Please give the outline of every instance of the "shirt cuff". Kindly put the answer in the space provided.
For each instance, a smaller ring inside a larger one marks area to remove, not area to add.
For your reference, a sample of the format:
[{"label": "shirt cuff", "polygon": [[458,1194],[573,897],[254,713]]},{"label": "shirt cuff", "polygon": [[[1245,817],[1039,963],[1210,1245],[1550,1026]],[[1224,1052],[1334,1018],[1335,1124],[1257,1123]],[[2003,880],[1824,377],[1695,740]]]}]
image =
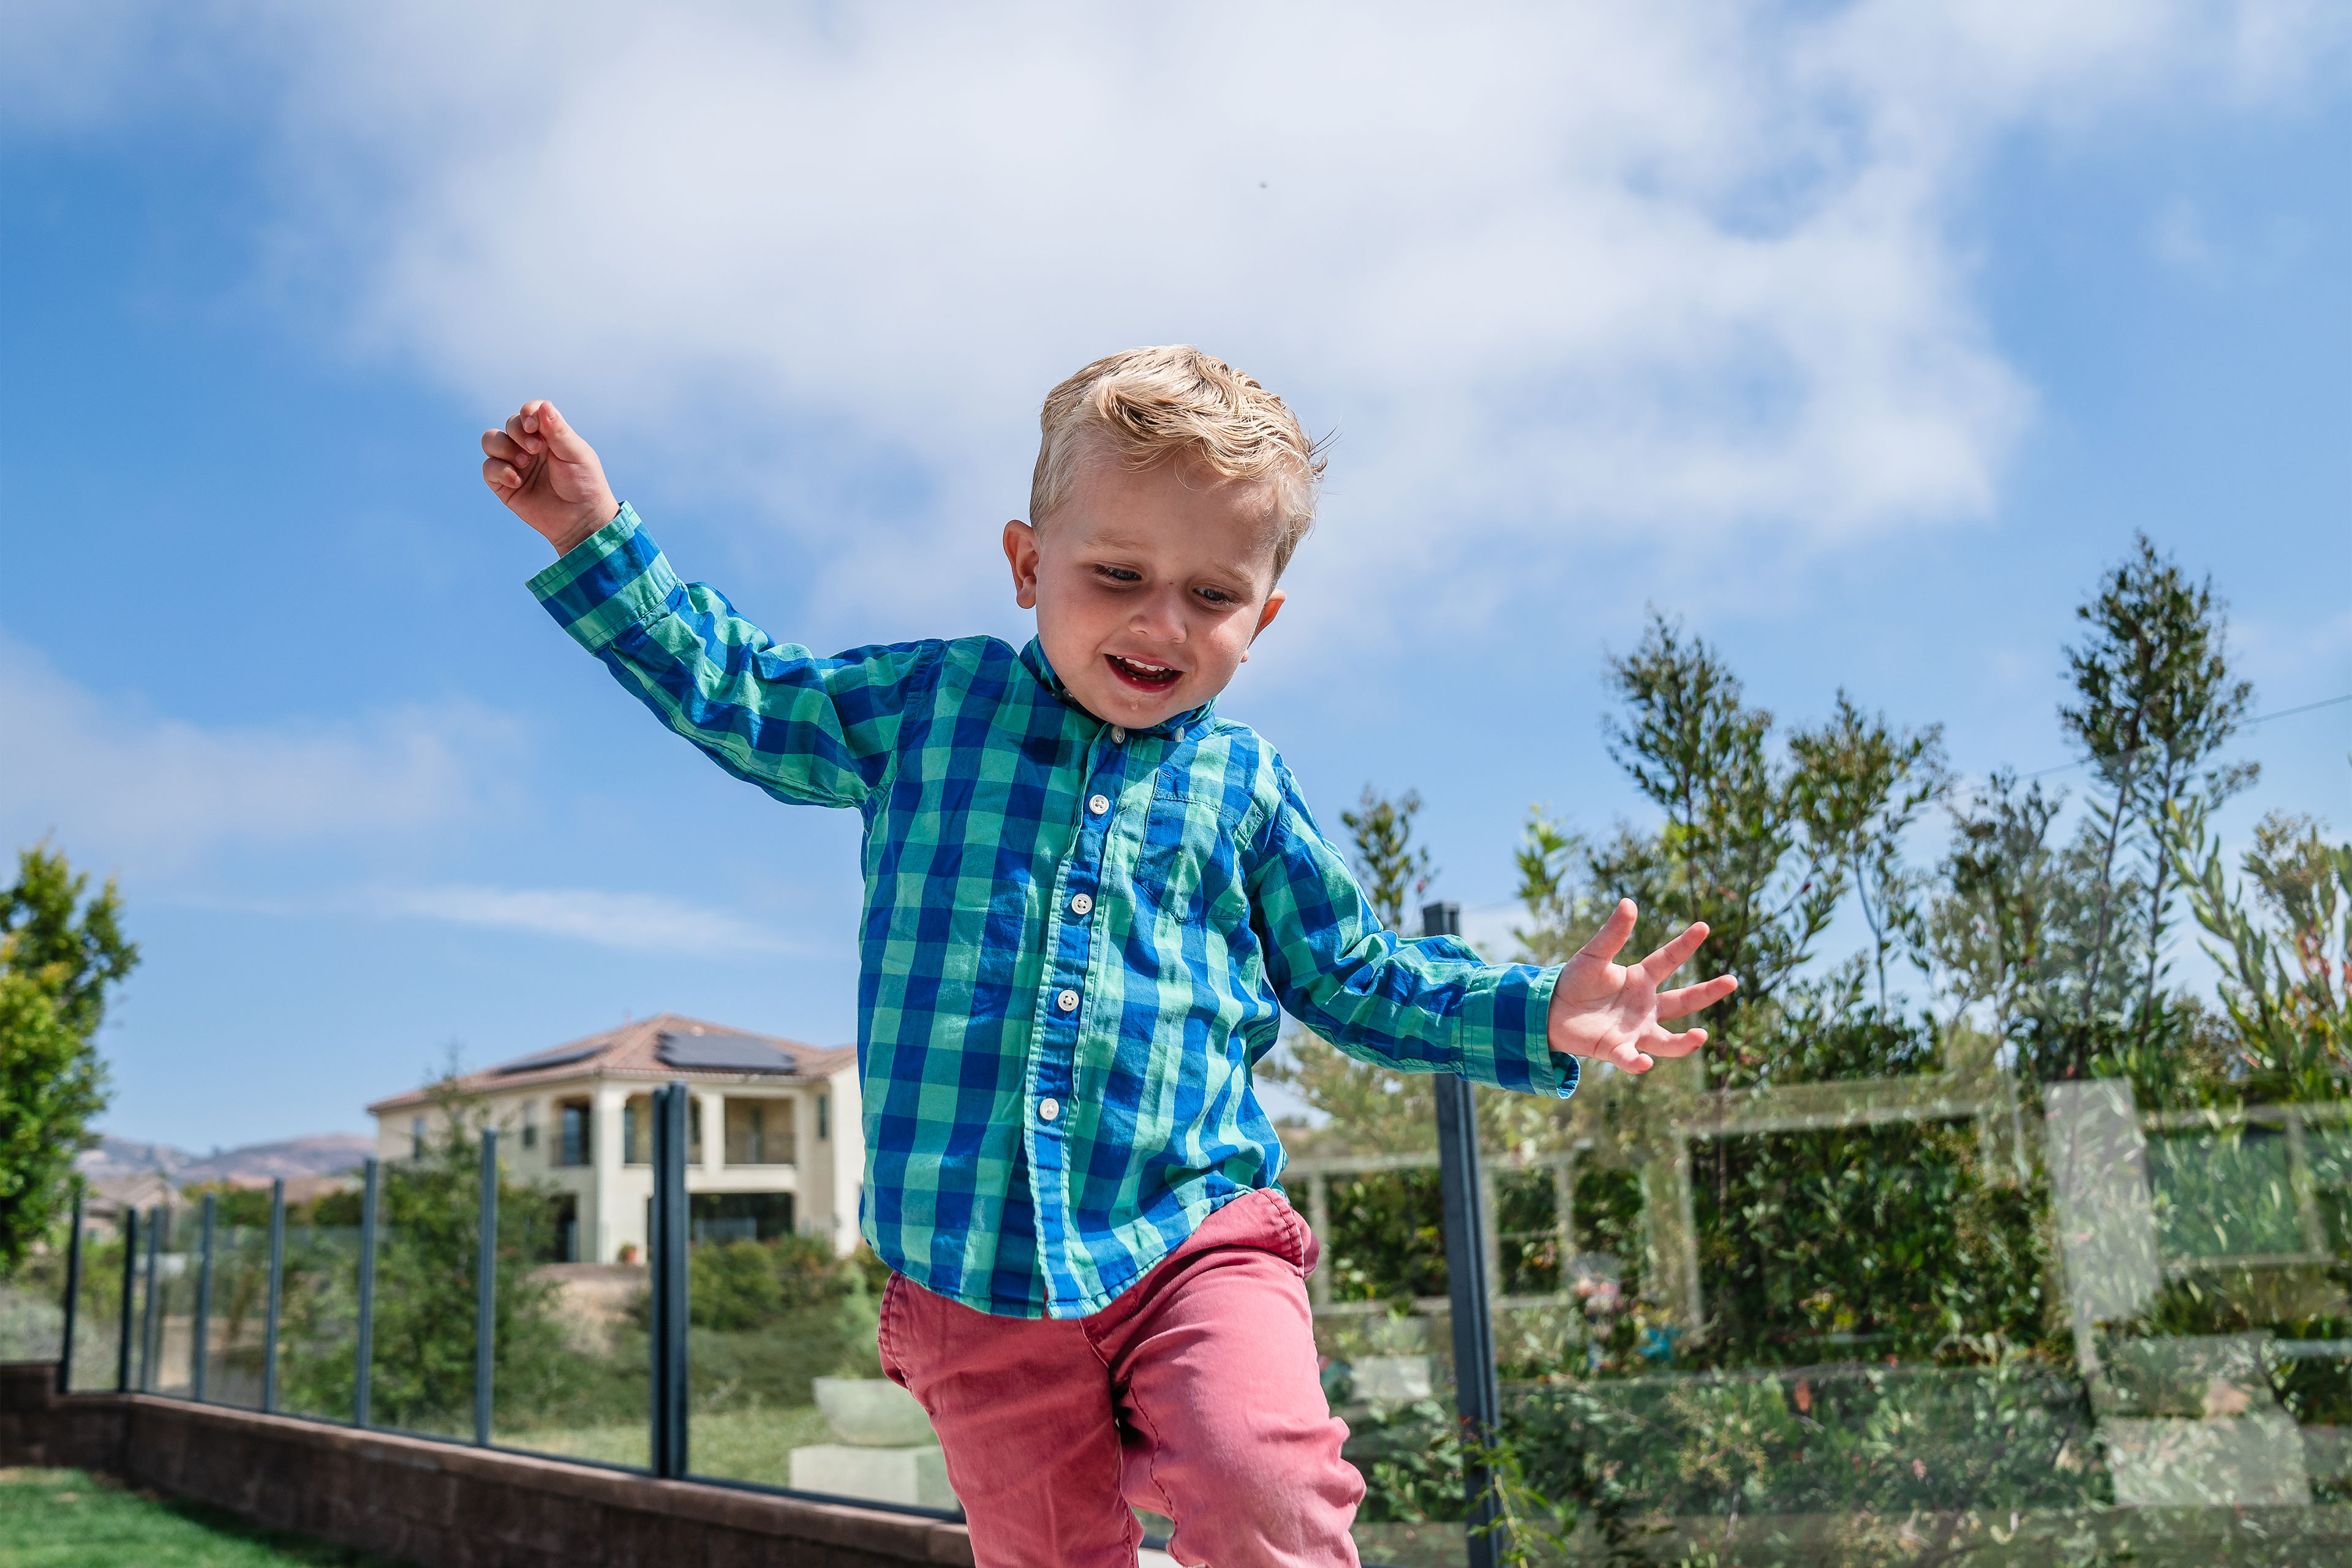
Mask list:
[{"label": "shirt cuff", "polygon": [[[1564,1099],[1573,1094],[1580,1079],[1580,1066],[1574,1058],[1552,1051],[1549,1045],[1549,1016],[1551,997],[1561,971],[1556,967],[1513,964],[1500,967],[1490,985],[1479,988],[1463,1019],[1465,1075],[1507,1089]],[[1474,1041],[1482,1038],[1490,1054],[1486,1073],[1470,1058]]]},{"label": "shirt cuff", "polygon": [[624,632],[655,619],[667,610],[669,597],[681,583],[632,509],[624,502],[614,519],[529,581],[527,586],[564,630],[591,652],[599,652]]}]

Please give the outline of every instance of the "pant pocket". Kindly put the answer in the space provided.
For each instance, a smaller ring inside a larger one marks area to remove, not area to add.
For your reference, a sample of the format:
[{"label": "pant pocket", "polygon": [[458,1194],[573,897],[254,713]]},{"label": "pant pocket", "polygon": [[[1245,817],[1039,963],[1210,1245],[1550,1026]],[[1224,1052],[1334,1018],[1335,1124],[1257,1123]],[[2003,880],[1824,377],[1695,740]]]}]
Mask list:
[{"label": "pant pocket", "polygon": [[886,1377],[905,1388],[908,1383],[898,1352],[898,1319],[900,1313],[903,1278],[893,1271],[886,1284],[878,1312],[877,1337],[877,1356]]}]

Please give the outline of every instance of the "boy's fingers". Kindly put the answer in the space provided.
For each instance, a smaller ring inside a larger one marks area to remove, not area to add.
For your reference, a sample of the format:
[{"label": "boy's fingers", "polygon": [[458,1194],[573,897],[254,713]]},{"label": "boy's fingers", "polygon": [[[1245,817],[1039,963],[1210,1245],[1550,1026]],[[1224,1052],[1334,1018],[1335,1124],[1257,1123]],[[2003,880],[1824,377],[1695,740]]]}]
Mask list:
[{"label": "boy's fingers", "polygon": [[1674,939],[1662,946],[1643,961],[1641,967],[1648,973],[1654,983],[1662,982],[1683,965],[1704,942],[1709,933],[1709,928],[1703,922],[1695,922]]},{"label": "boy's fingers", "polygon": [[543,449],[545,443],[528,426],[524,414],[519,414],[506,421],[505,433],[520,449],[527,453],[535,454]]},{"label": "boy's fingers", "polygon": [[522,482],[520,474],[509,464],[500,458],[486,458],[482,466],[482,471],[485,480],[493,489],[504,494],[519,489]]},{"label": "boy's fingers", "polygon": [[503,430],[490,430],[484,433],[481,443],[485,456],[521,466],[529,461],[529,454]]},{"label": "boy's fingers", "polygon": [[1642,1048],[1654,1056],[1673,1058],[1687,1056],[1705,1044],[1707,1037],[1705,1029],[1696,1029],[1677,1033],[1653,1026],[1646,1030],[1641,1042]]},{"label": "boy's fingers", "polygon": [[542,401],[538,405],[537,429],[545,439],[551,452],[566,461],[579,463],[593,462],[594,458],[593,449],[564,419],[553,404]]},{"label": "boy's fingers", "polygon": [[1612,960],[1632,936],[1639,913],[1632,900],[1621,900],[1610,917],[1580,952],[1580,956],[1588,956],[1605,961]]},{"label": "boy's fingers", "polygon": [[1722,975],[1703,983],[1664,993],[1657,997],[1657,1016],[1662,1020],[1671,1020],[1714,1005],[1736,992],[1738,983],[1735,976]]}]

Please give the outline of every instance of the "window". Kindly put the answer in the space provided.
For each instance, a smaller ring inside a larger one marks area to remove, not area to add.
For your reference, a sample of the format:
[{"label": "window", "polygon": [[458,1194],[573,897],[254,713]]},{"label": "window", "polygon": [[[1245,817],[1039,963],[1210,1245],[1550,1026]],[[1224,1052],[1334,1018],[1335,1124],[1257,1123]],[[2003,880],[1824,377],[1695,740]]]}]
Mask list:
[{"label": "window", "polygon": [[623,1129],[623,1163],[632,1165],[646,1165],[650,1163],[652,1142],[651,1102],[649,1096],[638,1096],[628,1099],[624,1108]]},{"label": "window", "polygon": [[412,1118],[410,1127],[412,1144],[411,1158],[422,1159],[425,1147],[425,1118],[421,1116]]},{"label": "window", "polygon": [[520,1145],[526,1150],[537,1147],[538,1136],[537,1105],[535,1100],[525,1100],[521,1107]]},{"label": "window", "polygon": [[559,1118],[557,1163],[566,1166],[583,1166],[591,1163],[593,1155],[591,1113],[592,1108],[587,1100],[563,1102],[558,1108]]},{"label": "window", "polygon": [[725,1163],[730,1165],[789,1164],[794,1163],[793,1102],[781,1100],[730,1100],[725,1102]]},{"label": "window", "polygon": [[721,1243],[740,1240],[766,1241],[793,1233],[794,1204],[791,1194],[695,1194],[689,1195],[689,1244]]},{"label": "window", "polygon": [[815,1138],[822,1142],[829,1140],[829,1100],[827,1095],[821,1093],[815,1097]]},{"label": "window", "polygon": [[698,1095],[688,1099],[688,1163],[698,1165],[704,1161],[702,1120],[703,1114],[703,1100]]}]

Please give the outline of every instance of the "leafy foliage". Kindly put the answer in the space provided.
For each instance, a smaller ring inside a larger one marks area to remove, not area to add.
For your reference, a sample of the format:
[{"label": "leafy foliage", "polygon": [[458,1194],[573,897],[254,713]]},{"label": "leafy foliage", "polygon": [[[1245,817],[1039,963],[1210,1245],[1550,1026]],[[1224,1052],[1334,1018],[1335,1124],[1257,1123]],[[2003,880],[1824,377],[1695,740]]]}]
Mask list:
[{"label": "leafy foliage", "polygon": [[[1564,1106],[1480,1096],[1483,1147],[1573,1153],[1573,1235],[1563,1247],[1544,1173],[1496,1175],[1505,1289],[1567,1298],[1499,1311],[1495,1328],[1509,1415],[1501,1441],[1480,1454],[1533,1552],[1649,1561],[1694,1516],[1843,1515],[1859,1562],[1938,1552],[1888,1521],[2102,1508],[2109,1498],[2079,1371],[2047,1176],[2036,1170],[2042,1082],[2120,1078],[2142,1111],[2166,1111],[2146,1155],[2165,1282],[2144,1313],[2101,1334],[2208,1337],[2271,1331],[2302,1348],[2271,1366],[2272,1393],[2302,1423],[2352,1423],[2352,1358],[2318,1352],[2351,1334],[2352,1135],[2316,1108],[2352,1098],[2352,851],[2310,817],[2267,817],[2231,872],[2211,815],[2255,775],[2227,754],[2253,699],[2231,665],[2224,605],[2144,537],[2083,598],[2060,723],[2089,778],[2074,796],[2010,771],[1955,791],[1936,726],[1903,727],[1839,690],[1821,723],[1787,726],[1750,701],[1721,650],[1661,616],[1608,668],[1611,752],[1654,814],[1600,835],[1533,807],[1517,847],[1523,959],[1564,962],[1621,894],[1642,903],[1637,951],[1696,919],[1715,929],[1706,961],[1740,973],[1742,992],[1713,1011],[1703,1073],[1673,1066],[1637,1083],[1599,1072]],[[1458,1521],[1465,1451],[1443,1405],[1350,1412],[1371,1521]],[[1347,1184],[1349,1299],[1435,1295],[1443,1256],[1432,1198],[1390,1173]],[[1811,1091],[1780,1100],[1787,1130],[1690,1140],[1687,1223],[1657,1206],[1683,1198],[1676,1129],[1743,1113],[1748,1090],[1911,1079],[1885,1103],[1916,1100],[1937,1073],[1962,1101],[1989,1091],[2016,1101],[2000,1124],[1847,1117],[1855,1100]],[[2168,968],[2184,904],[2223,975],[2210,1001],[2174,985]],[[1653,1251],[1664,1237],[1694,1248],[1706,1323],[1681,1323],[1685,1264]],[[2263,1100],[2302,1101],[2301,1142],[2236,1115]],[[2081,1532],[2045,1543],[2060,1561],[2126,1550]],[[1949,819],[1944,853],[1910,859],[1939,814]],[[1350,1146],[1410,1147],[1377,1120]],[[2284,1264],[2315,1247],[2316,1226],[2340,1261]]]},{"label": "leafy foliage", "polygon": [[2239,1039],[2238,1056],[2251,1096],[2266,1099],[2342,1099],[2352,1080],[2352,842],[2330,846],[2314,818],[2272,814],[2256,828],[2254,847],[2242,858],[2242,868],[2255,889],[2251,910],[2242,889],[2230,886],[2201,805],[2173,812],[2170,846],[2195,918],[2207,935],[2204,945],[2222,971],[2221,999]]},{"label": "leafy foliage", "polygon": [[[372,1419],[392,1426],[428,1431],[470,1426],[475,1369],[480,1157],[478,1130],[463,1113],[451,1116],[416,1160],[384,1166],[381,1180],[371,1388]],[[357,1238],[320,1228],[358,1222],[352,1194],[339,1194],[289,1218],[286,1354],[281,1372],[293,1407],[326,1413],[348,1413],[352,1395]],[[551,1226],[548,1193],[500,1177],[497,1248],[494,1383],[502,1414],[555,1395],[576,1380],[552,1283],[536,1270]]]},{"label": "leafy foliage", "polygon": [[2042,1339],[2047,1304],[2041,1287],[2045,1259],[2036,1231],[2039,1194],[1986,1182],[1979,1167],[1973,1127],[1947,1123],[1865,1126],[1713,1141],[1695,1159],[1695,1192],[1713,1343],[1736,1364],[1808,1364],[1858,1353],[1930,1360],[1990,1337],[2023,1346]]},{"label": "leafy foliage", "polygon": [[33,1242],[47,1233],[67,1204],[73,1158],[88,1142],[86,1127],[106,1103],[105,1074],[92,1041],[104,1016],[106,996],[138,963],[138,949],[121,933],[120,899],[110,879],[95,897],[88,897],[89,876],[73,871],[61,855],[44,845],[19,853],[17,879],[0,895],[0,1277],[14,1269]]}]

